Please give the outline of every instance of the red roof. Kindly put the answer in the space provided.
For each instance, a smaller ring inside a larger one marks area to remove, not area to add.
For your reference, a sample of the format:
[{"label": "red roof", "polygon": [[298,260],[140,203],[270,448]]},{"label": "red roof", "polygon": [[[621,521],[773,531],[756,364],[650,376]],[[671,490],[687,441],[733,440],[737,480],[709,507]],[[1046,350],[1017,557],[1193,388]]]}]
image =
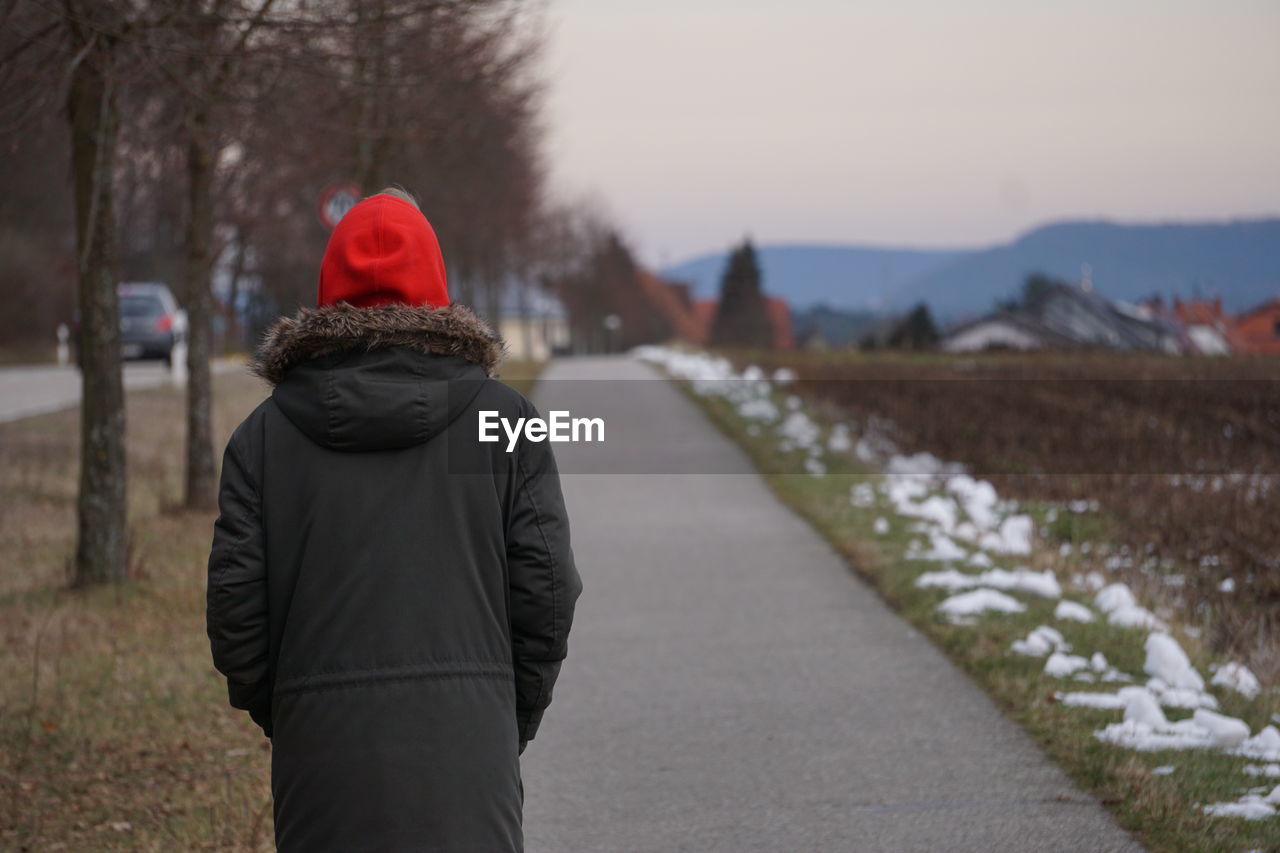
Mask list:
[{"label": "red roof", "polygon": [[1221,299],[1219,298],[1212,301],[1202,300],[1183,301],[1175,299],[1174,306],[1174,312],[1177,320],[1186,325],[1199,325],[1214,326],[1224,322]]},{"label": "red roof", "polygon": [[703,344],[704,327],[689,300],[687,286],[666,281],[641,268],[637,272],[639,283],[649,302],[667,321],[678,338],[694,344]]}]

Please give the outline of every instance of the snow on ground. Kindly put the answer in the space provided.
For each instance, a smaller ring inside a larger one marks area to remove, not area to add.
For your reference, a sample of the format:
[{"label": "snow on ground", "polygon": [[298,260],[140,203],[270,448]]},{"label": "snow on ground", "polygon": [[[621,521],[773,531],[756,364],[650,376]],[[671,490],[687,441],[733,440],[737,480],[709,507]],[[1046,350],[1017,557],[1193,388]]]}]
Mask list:
[{"label": "snow on ground", "polygon": [[1023,639],[1015,640],[1011,647],[1012,651],[1019,654],[1036,657],[1043,657],[1054,651],[1069,652],[1071,648],[1061,633],[1052,627],[1041,625],[1029,633],[1027,637]]},{"label": "snow on ground", "polygon": [[1190,719],[1168,721],[1154,693],[1142,687],[1122,688],[1116,695],[1124,708],[1124,720],[1111,724],[1094,734],[1100,740],[1140,751],[1156,751],[1170,749],[1224,748],[1238,747],[1249,737],[1249,727],[1243,721],[1205,709],[1197,709]]},{"label": "snow on ground", "polygon": [[1092,610],[1086,606],[1077,602],[1065,599],[1060,601],[1055,610],[1054,618],[1060,620],[1073,621],[1086,623],[1095,621],[1095,616]]},{"label": "snow on ground", "polygon": [[[915,585],[920,588],[939,587],[953,591],[978,587],[1021,591],[1048,598],[1057,598],[1061,596],[1061,589],[1052,570],[1037,572],[1024,568],[1010,570],[995,568],[975,575],[961,572],[953,568],[940,571],[926,572],[917,578]],[[919,559],[935,559],[925,554]]]},{"label": "snow on ground", "polygon": [[1149,635],[1145,643],[1146,657],[1143,669],[1154,678],[1159,678],[1171,688],[1193,690],[1198,692],[1204,690],[1204,680],[1194,669],[1185,653],[1177,642],[1168,634],[1157,632]]},{"label": "snow on ground", "polygon": [[956,624],[971,624],[976,616],[989,611],[1009,613],[1023,612],[1027,609],[1024,604],[1004,593],[990,589],[978,589],[970,592],[959,594],[946,599],[938,606],[938,610],[945,614]]},{"label": "snow on ground", "polygon": [[1275,725],[1266,727],[1258,734],[1244,741],[1234,752],[1235,754],[1265,762],[1280,763],[1280,732]]},{"label": "snow on ground", "polygon": [[1249,793],[1243,796],[1237,801],[1206,805],[1201,808],[1206,814],[1224,817],[1235,817],[1253,820],[1264,819],[1276,816],[1277,808],[1280,804],[1280,785],[1266,795]]},{"label": "snow on ground", "polygon": [[1047,660],[1043,672],[1050,677],[1063,678],[1070,676],[1081,670],[1088,670],[1090,660],[1082,656],[1066,654],[1062,652],[1053,652]]},{"label": "snow on ground", "polygon": [[1280,778],[1280,763],[1273,763],[1265,765],[1247,765],[1244,769],[1246,775],[1270,778]]},{"label": "snow on ground", "polygon": [[1231,662],[1217,669],[1211,680],[1211,685],[1227,687],[1239,693],[1249,700],[1256,697],[1260,690],[1260,685],[1255,675],[1244,665],[1235,662]]},{"label": "snow on ground", "polygon": [[1101,589],[1095,598],[1094,603],[1097,608],[1108,616],[1108,623],[1116,626],[1154,630],[1167,630],[1167,626],[1147,609],[1139,605],[1128,586],[1122,583],[1114,583]]},{"label": "snow on ground", "polygon": [[[1035,552],[1036,522],[1013,502],[1001,500],[994,486],[928,453],[900,454],[889,436],[890,427],[874,418],[855,428],[840,422],[826,429],[808,413],[800,397],[779,390],[796,381],[794,371],[780,367],[770,378],[757,366],[737,372],[727,359],[658,347],[640,347],[632,353],[640,359],[661,365],[670,375],[688,380],[695,394],[723,399],[744,419],[752,436],[770,436],[781,453],[803,454],[802,469],[819,478],[827,472],[827,455],[849,456],[885,472],[877,481],[854,484],[848,496],[851,507],[877,513],[872,527],[878,537],[889,534],[895,514],[924,538],[912,538],[903,556],[908,560],[941,563],[941,569],[922,572],[915,581],[918,588],[937,588],[950,593],[937,607],[954,624],[971,625],[985,614],[1024,613],[1027,605],[1013,593],[1058,600],[1053,618],[1061,623],[1095,623],[1097,609],[1110,625],[1144,632],[1146,685],[1132,684],[1114,692],[1070,691],[1054,694],[1063,705],[1124,712],[1123,718],[1094,733],[1100,741],[1135,750],[1214,749],[1262,763],[1246,765],[1244,772],[1253,777],[1280,778],[1280,729],[1269,725],[1253,736],[1244,721],[1217,713],[1218,703],[1165,623],[1138,601],[1127,584],[1110,582],[1098,571],[1072,576],[1072,587],[1093,596],[1093,607],[1064,598],[1055,573],[997,564]],[[1112,667],[1101,653],[1075,655],[1060,630],[1043,624],[1010,646],[1010,653],[1045,659],[1046,675],[1086,682],[1133,682],[1133,677]],[[1235,801],[1202,806],[1205,814],[1261,820],[1280,814],[1280,786],[1268,792],[1254,791]],[[1214,669],[1210,685],[1252,699],[1261,690],[1255,675],[1234,661]],[[1060,511],[1098,512],[1096,501],[1073,501]],[[1091,542],[1062,546],[1060,555],[1090,554]],[[1193,711],[1188,719],[1169,720],[1163,708]],[[1108,570],[1132,566],[1131,557],[1112,557]],[[1235,581],[1226,578],[1219,587],[1225,594],[1234,591]],[[1154,769],[1157,774],[1173,772],[1172,765]],[[1197,636],[1193,628],[1182,629],[1187,636]],[[1050,523],[1059,510],[1049,510]]]}]

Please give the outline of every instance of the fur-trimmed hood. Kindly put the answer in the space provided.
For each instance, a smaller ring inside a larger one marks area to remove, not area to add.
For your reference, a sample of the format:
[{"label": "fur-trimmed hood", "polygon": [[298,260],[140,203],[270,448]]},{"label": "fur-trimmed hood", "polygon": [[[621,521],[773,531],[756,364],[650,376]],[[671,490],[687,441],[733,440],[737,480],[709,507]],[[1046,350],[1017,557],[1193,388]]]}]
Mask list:
[{"label": "fur-trimmed hood", "polygon": [[442,307],[394,305],[358,308],[343,302],[318,308],[304,308],[292,317],[283,317],[269,330],[251,362],[250,369],[273,386],[278,385],[290,370],[303,362],[342,351],[357,349],[366,351],[395,346],[403,346],[422,353],[459,356],[482,367],[487,375],[494,376],[506,350],[501,338],[467,307],[458,304]]}]

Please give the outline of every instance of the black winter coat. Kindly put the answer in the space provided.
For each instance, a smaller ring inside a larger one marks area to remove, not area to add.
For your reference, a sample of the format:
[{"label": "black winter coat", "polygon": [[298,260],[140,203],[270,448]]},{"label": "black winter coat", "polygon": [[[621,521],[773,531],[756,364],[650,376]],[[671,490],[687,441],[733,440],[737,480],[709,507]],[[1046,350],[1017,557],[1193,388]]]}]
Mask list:
[{"label": "black winter coat", "polygon": [[272,786],[277,846],[281,851],[517,851],[523,849],[518,752],[534,737],[561,665],[580,584],[570,548],[569,529],[551,446],[523,441],[514,450],[477,440],[479,410],[495,410],[510,419],[537,414],[520,393],[488,377],[500,356],[501,342],[465,308],[355,308],[338,304],[282,320],[268,336],[254,366],[275,390],[236,430],[226,449],[208,578],[207,623],[215,665],[227,678],[231,705],[246,710],[272,740]]}]

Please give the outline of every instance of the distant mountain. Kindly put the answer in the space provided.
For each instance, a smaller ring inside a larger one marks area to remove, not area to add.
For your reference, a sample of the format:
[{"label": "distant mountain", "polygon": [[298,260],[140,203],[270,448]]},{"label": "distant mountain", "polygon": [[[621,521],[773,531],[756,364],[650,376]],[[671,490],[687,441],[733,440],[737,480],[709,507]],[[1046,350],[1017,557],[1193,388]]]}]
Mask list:
[{"label": "distant mountain", "polygon": [[901,311],[923,300],[938,317],[954,321],[987,313],[999,299],[1014,295],[1030,272],[1040,272],[1075,283],[1082,278],[1082,265],[1088,264],[1096,291],[1111,299],[1136,301],[1157,292],[1166,297],[1220,296],[1227,311],[1241,311],[1280,293],[1280,218],[1212,224],[1168,225],[1121,225],[1104,222],[1060,223],[1033,230],[1010,244],[968,254],[942,267],[928,271],[893,291],[889,307]]},{"label": "distant mountain", "polygon": [[[952,322],[985,314],[1000,299],[1016,295],[1029,272],[1040,272],[1075,283],[1082,277],[1082,265],[1088,264],[1096,291],[1111,299],[1136,301],[1157,292],[1167,297],[1221,296],[1227,311],[1241,311],[1280,294],[1280,217],[1213,224],[1122,225],[1105,222],[1073,222],[1053,224],[1030,231],[1009,244],[974,251],[887,249],[863,246],[758,245],[765,291],[786,299],[797,312],[823,304],[842,311],[905,311],[918,302],[925,302],[939,321]],[[720,252],[700,256],[664,270],[664,277],[690,282],[697,298],[716,298],[727,254]]]},{"label": "distant mountain", "polygon": [[[790,245],[765,245],[756,247],[765,292],[788,300],[794,310],[824,304],[837,308],[863,311],[881,308],[893,290],[961,258],[966,253],[957,251],[890,249],[854,246]],[[696,257],[662,271],[664,277],[689,283],[696,298],[711,299],[717,298],[728,252],[716,252]]]},{"label": "distant mountain", "polygon": [[812,336],[818,337],[830,347],[854,346],[865,335],[883,321],[882,316],[873,312],[841,310],[825,304],[819,304],[809,308],[793,309],[792,322],[796,340],[803,342]]}]

